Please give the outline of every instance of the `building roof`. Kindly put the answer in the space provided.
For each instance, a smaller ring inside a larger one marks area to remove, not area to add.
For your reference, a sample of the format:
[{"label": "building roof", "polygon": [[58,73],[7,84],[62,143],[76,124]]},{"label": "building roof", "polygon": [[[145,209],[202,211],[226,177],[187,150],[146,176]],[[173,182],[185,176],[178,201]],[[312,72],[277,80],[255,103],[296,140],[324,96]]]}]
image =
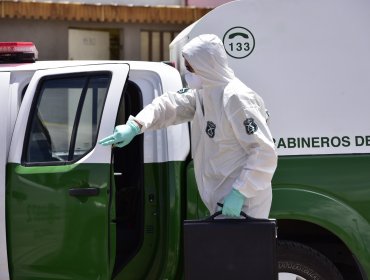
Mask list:
[{"label": "building roof", "polygon": [[98,22],[140,23],[184,24],[189,24],[194,22],[210,11],[210,8],[189,7],[179,6],[140,6],[91,4],[60,2],[39,2],[17,1],[0,1],[0,18],[15,19],[57,20],[79,21]]}]

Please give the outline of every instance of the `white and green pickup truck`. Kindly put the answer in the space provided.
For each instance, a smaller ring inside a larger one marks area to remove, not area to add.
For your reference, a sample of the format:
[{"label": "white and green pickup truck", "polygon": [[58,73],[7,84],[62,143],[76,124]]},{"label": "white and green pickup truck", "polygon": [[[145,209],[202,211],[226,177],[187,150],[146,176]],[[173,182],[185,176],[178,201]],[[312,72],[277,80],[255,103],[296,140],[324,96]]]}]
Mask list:
[{"label": "white and green pickup truck", "polygon": [[0,118],[0,279],[111,279],[115,277],[129,279],[146,279],[148,272],[154,279],[162,275],[173,275],[180,260],[173,257],[173,253],[180,254],[180,232],[183,214],[182,207],[184,175],[184,165],[190,150],[188,124],[174,126],[138,137],[125,149],[114,149],[97,145],[97,140],[111,134],[116,124],[124,123],[130,114],[135,114],[155,97],[166,91],[176,91],[182,87],[180,75],[176,69],[163,63],[140,62],[84,61],[55,61],[11,64],[7,56],[8,64],[0,65],[1,120]]}]

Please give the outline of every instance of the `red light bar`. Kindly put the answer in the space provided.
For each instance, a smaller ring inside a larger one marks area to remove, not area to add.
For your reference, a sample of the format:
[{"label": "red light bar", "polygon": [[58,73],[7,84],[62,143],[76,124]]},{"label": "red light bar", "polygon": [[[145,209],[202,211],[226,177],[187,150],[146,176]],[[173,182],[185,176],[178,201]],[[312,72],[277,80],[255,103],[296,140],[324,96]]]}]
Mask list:
[{"label": "red light bar", "polygon": [[0,63],[13,63],[30,62],[34,62],[37,60],[38,56],[38,52],[35,46],[32,42],[0,42]]}]

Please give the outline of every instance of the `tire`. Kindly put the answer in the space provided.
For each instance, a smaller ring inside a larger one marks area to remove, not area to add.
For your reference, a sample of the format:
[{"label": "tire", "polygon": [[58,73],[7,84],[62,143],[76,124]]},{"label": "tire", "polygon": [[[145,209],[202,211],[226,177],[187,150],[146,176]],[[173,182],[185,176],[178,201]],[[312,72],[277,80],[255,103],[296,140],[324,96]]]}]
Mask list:
[{"label": "tire", "polygon": [[319,252],[307,246],[300,243],[289,241],[279,241],[277,253],[278,259],[278,264],[279,280],[330,280],[343,280],[342,276],[338,270],[330,260]]}]

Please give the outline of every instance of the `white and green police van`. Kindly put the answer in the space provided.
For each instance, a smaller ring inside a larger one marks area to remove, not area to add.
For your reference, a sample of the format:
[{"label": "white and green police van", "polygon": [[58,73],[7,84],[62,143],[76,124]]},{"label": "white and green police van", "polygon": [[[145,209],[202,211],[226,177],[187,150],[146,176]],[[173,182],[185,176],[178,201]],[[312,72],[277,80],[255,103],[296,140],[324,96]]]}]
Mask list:
[{"label": "white and green police van", "polygon": [[279,154],[278,168],[273,179],[273,203],[270,216],[278,221],[278,240],[279,280],[323,279],[328,280],[366,280],[370,275],[370,91],[370,0],[354,0],[296,1],[290,0],[246,0],[232,2],[218,7],[182,32],[171,44],[171,55],[179,70],[160,62],[109,61],[35,61],[36,49],[31,43],[0,43],[0,129],[0,280],[71,279],[75,280],[136,279],[183,279],[182,220],[187,219],[200,219],[209,215],[198,195],[190,156],[189,123],[139,135],[127,146],[121,149],[98,145],[97,140],[111,134],[114,128],[165,91],[177,91],[183,86],[180,74],[184,72],[179,50],[190,39],[201,33],[215,33],[223,40],[232,67],[240,78],[263,97],[271,115],[270,124]]},{"label": "white and green police van", "polygon": [[[223,41],[230,65],[240,79],[263,97],[270,114],[269,123],[279,155],[278,167],[273,179],[273,200],[270,216],[278,220],[279,256],[279,271],[294,272],[290,279],[325,279],[329,280],[344,279],[370,279],[370,0],[325,0],[321,1],[303,0],[244,0],[230,2],[213,10],[180,33],[170,45],[170,57],[178,66],[179,72],[184,73],[184,66],[181,61],[181,47],[197,35],[211,33],[218,35]],[[196,189],[188,186],[186,214],[193,218],[205,215],[194,201]]]}]

